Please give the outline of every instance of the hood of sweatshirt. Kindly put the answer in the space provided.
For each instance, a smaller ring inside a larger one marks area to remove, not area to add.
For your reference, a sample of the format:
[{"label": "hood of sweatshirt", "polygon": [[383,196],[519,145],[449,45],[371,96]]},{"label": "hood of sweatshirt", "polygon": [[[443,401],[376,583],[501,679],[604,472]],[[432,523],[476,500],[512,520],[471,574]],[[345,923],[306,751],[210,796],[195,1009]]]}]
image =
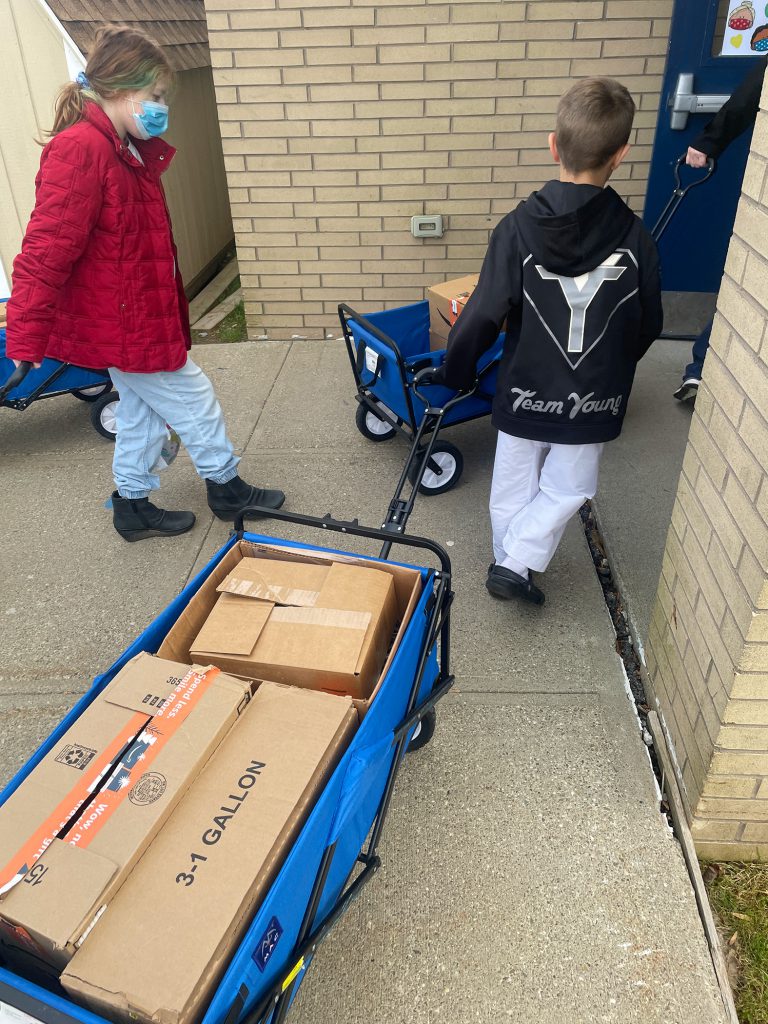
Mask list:
[{"label": "hood of sweatshirt", "polygon": [[550,181],[517,207],[516,214],[518,231],[524,247],[534,256],[535,260],[551,272],[570,277],[576,277],[597,267],[620,246],[632,228],[636,217],[612,188],[558,181]]}]

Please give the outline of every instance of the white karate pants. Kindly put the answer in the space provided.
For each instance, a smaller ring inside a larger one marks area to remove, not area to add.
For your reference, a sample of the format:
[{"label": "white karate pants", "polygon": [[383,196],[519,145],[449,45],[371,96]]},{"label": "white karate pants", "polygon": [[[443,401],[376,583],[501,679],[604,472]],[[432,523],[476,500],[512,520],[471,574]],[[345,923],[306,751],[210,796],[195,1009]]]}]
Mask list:
[{"label": "white karate pants", "polygon": [[569,520],[587,498],[592,498],[596,492],[600,459],[604,447],[602,443],[575,445],[546,443],[516,437],[499,431],[491,489],[490,508],[495,563],[525,576],[525,568],[543,573],[554,555]]}]

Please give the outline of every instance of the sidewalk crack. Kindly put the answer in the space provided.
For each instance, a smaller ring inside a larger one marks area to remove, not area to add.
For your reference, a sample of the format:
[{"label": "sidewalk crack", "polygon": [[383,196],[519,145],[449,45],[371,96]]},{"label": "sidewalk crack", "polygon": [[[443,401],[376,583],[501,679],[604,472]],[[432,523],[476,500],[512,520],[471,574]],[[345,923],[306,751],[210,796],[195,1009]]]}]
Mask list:
[{"label": "sidewalk crack", "polygon": [[256,418],[253,428],[242,447],[242,453],[244,454],[252,440],[260,423],[261,418],[266,408],[283,370],[294,345],[292,340],[285,350],[284,357],[274,378]]}]

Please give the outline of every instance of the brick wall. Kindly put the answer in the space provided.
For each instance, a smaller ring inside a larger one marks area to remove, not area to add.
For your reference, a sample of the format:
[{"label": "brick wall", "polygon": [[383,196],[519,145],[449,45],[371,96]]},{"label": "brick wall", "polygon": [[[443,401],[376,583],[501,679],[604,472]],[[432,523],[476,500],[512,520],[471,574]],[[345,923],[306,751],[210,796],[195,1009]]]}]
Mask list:
[{"label": "brick wall", "polygon": [[768,86],[765,86],[718,304],[718,311],[680,479],[649,638],[648,665],[655,696],[674,743],[683,775],[694,837],[701,855],[749,859],[768,856],[768,417]]},{"label": "brick wall", "polygon": [[[422,300],[427,284],[478,270],[493,226],[515,203],[553,174],[546,143],[558,97],[574,79],[598,73],[622,79],[639,105],[631,157],[616,176],[616,187],[639,211],[645,190],[673,0],[478,1],[465,0],[205,0],[233,216],[251,337],[322,336],[339,333],[335,307],[342,299],[366,311]],[[409,232],[412,214],[439,214],[448,219],[443,239],[413,239]]]}]

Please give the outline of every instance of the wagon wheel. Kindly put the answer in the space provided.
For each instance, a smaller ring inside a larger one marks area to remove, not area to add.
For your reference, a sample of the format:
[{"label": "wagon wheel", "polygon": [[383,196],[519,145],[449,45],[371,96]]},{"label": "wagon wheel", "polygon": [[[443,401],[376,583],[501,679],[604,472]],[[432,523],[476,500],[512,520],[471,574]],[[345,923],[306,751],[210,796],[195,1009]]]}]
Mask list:
[{"label": "wagon wheel", "polygon": [[430,708],[417,725],[407,749],[407,753],[411,753],[420,749],[430,742],[434,734],[436,726],[436,712],[434,708]]},{"label": "wagon wheel", "polygon": [[85,388],[74,389],[71,393],[78,399],[87,403],[94,403],[103,395],[112,389],[112,382],[108,380],[103,383]]},{"label": "wagon wheel", "polygon": [[357,408],[355,418],[357,429],[367,439],[374,442],[380,442],[392,438],[395,434],[397,429],[363,403],[360,403]]},{"label": "wagon wheel", "polygon": [[94,428],[103,438],[115,442],[117,430],[116,419],[116,409],[119,399],[118,391],[110,391],[96,399],[91,405],[90,414],[91,422]]},{"label": "wagon wheel", "polygon": [[[436,495],[444,493],[454,487],[460,478],[463,470],[463,457],[459,449],[449,442],[437,441],[433,447],[430,461],[436,463],[437,469],[433,469],[429,464],[424,471],[419,487],[421,493],[427,495]],[[409,474],[411,485],[415,484],[421,471],[423,460],[423,455],[417,455],[412,464]]]}]

